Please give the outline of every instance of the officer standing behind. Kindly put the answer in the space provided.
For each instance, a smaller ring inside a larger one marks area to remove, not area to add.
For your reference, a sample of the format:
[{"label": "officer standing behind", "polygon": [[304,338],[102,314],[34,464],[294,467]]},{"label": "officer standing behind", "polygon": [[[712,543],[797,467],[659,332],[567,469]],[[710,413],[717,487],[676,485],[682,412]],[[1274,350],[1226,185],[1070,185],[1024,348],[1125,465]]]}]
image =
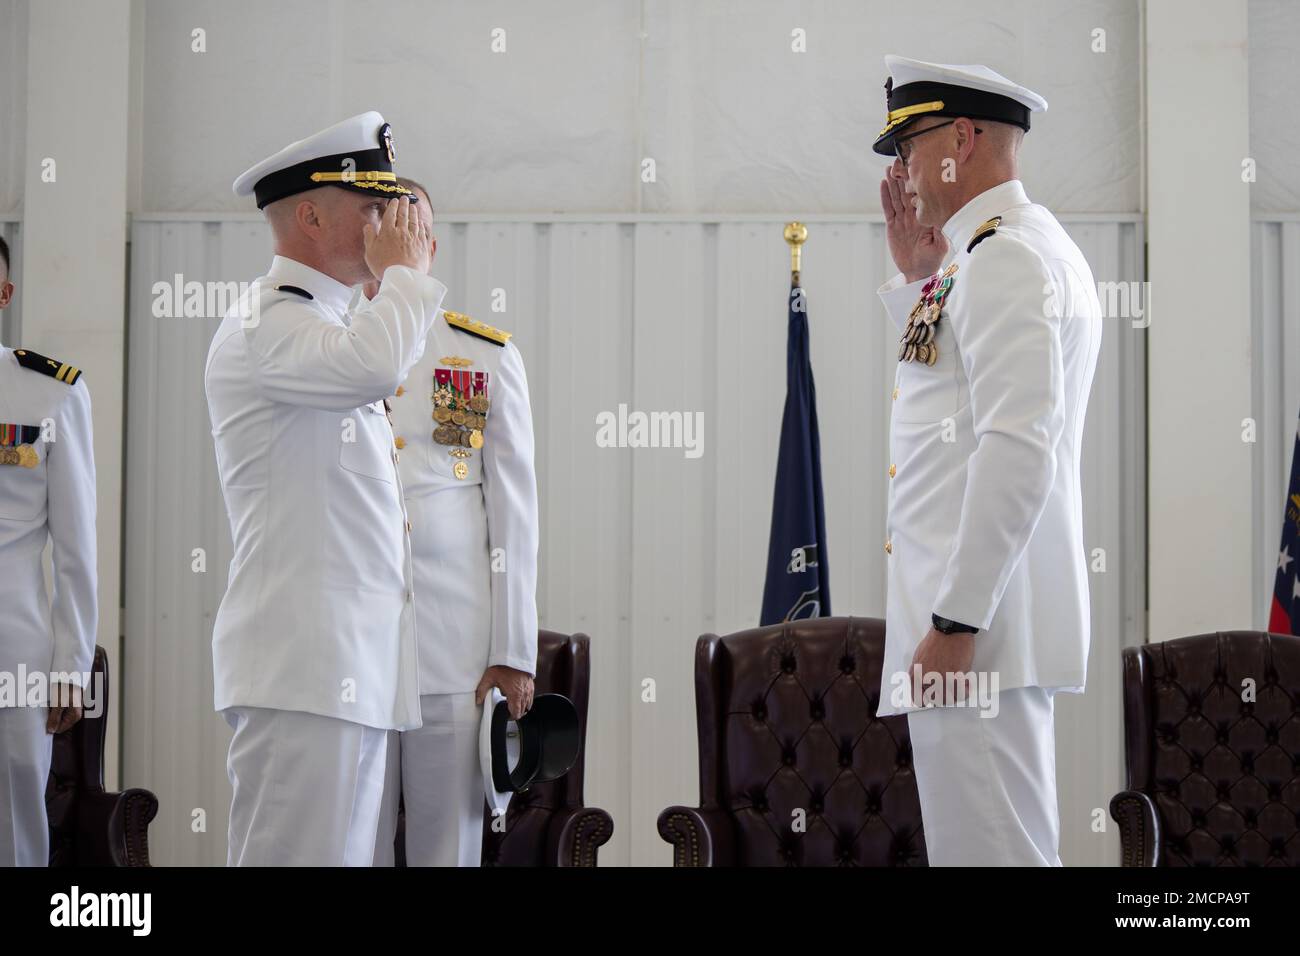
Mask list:
[{"label": "officer standing behind", "polygon": [[[1017,156],[1031,113],[1047,108],[1044,99],[983,66],[948,66],[889,56],[888,117],[873,149],[896,158],[880,188],[890,251],[900,271],[879,293],[901,336],[891,416],[886,646],[879,715],[907,712],[929,862],[936,865],[1059,865],[1052,698],[1056,690],[1083,691],[1089,638],[1089,599],[1082,524],[1080,462],[1085,413],[1100,346],[1101,312],[1091,271],[1080,251],[1049,211],[1030,202],[1017,176]],[[976,698],[939,684],[944,705],[915,709],[947,675],[974,673],[997,698]]]},{"label": "officer standing behind", "polygon": [[[96,495],[90,396],[79,369],[24,349],[9,349],[0,342],[0,608],[0,666],[14,695],[0,700],[0,865],[47,866],[50,840],[44,799],[52,752],[52,734],[65,731],[82,718],[81,697],[93,658],[97,622]],[[8,246],[0,239],[0,311],[13,297]],[[52,540],[53,599],[47,596],[42,557],[47,540]],[[28,686],[48,687],[49,698],[37,702],[28,698]],[[19,676],[44,675],[34,686]]]},{"label": "officer standing behind", "polygon": [[[509,334],[455,312],[445,312],[429,333],[424,353],[392,400],[395,439],[411,523],[419,642],[421,727],[394,735],[376,863],[392,863],[398,796],[404,797],[406,862],[414,866],[480,866],[486,768],[480,766],[480,706],[495,686],[505,695],[511,716],[517,719],[531,708],[537,649],[536,577],[538,520],[532,421],[523,359]],[[428,232],[433,233],[432,209],[425,188],[403,178],[402,183],[422,194],[417,208]]]},{"label": "officer standing behind", "polygon": [[[287,147],[243,174],[234,184],[236,195],[254,194],[272,229],[276,252],[270,270],[226,316],[210,346],[205,381],[222,490],[231,522],[234,553],[213,636],[215,704],[234,729],[227,769],[233,786],[228,859],[231,865],[372,865],[389,731],[420,726],[409,529],[384,402],[415,363],[446,289],[428,272],[430,237],[393,174],[392,131],[377,112],[367,112]],[[380,279],[374,299],[349,312],[352,285]]]}]

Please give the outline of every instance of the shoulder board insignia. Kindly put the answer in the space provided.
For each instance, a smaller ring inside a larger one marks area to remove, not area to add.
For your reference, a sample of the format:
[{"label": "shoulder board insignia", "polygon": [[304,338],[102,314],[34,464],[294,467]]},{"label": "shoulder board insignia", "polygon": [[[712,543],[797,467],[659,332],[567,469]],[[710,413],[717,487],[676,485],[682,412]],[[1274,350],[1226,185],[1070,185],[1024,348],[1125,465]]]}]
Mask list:
[{"label": "shoulder board insignia", "polygon": [[466,315],[460,313],[444,310],[444,316],[448,324],[461,330],[499,345],[504,346],[511,337],[511,333],[500,330],[487,324],[473,319]]},{"label": "shoulder board insignia", "polygon": [[988,236],[993,234],[1002,220],[1002,216],[996,216],[982,223],[975,231],[966,249],[967,253],[971,252],[976,245]]},{"label": "shoulder board insignia", "polygon": [[288,292],[302,297],[308,300],[313,300],[314,297],[307,291],[297,286],[286,284],[282,284],[275,286],[276,291]]},{"label": "shoulder board insignia", "polygon": [[47,375],[68,385],[74,385],[82,373],[81,369],[25,349],[16,349],[14,353],[17,360],[21,366],[29,370]]}]

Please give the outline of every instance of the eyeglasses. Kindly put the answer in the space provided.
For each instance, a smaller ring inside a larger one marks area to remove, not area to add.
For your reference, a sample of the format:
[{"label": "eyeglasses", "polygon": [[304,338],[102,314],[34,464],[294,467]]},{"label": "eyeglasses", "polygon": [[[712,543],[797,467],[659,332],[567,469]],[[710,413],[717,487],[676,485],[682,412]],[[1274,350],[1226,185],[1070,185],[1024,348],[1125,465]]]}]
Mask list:
[{"label": "eyeglasses", "polygon": [[[896,136],[893,141],[896,155],[906,168],[911,149],[903,150],[903,143],[933,131],[955,123],[957,119],[953,119],[905,136]],[[978,134],[983,131],[976,127],[974,132]]]}]

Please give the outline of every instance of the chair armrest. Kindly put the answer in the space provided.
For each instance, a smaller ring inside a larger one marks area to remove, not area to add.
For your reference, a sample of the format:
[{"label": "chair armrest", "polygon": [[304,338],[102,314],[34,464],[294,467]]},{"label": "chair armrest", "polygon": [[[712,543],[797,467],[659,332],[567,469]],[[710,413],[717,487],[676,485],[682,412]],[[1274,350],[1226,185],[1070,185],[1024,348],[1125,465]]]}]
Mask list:
[{"label": "chair armrest", "polygon": [[1121,843],[1121,867],[1154,867],[1158,865],[1161,838],[1158,814],[1152,800],[1144,792],[1127,790],[1117,794],[1110,802],[1110,814],[1119,826]]},{"label": "chair armrest", "polygon": [[150,865],[146,830],[158,811],[158,800],[151,791],[133,788],[120,792],[90,791],[79,795],[77,811],[77,856],[79,865],[146,867]]},{"label": "chair armrest", "polygon": [[723,810],[672,806],[660,813],[658,820],[658,832],[665,841],[673,845],[674,867],[707,867],[735,865],[735,824],[730,815]]},{"label": "chair armrest", "polygon": [[547,859],[552,860],[555,866],[566,867],[595,867],[597,863],[597,849],[609,841],[613,832],[613,820],[609,813],[599,808],[577,807],[554,813],[548,828]]}]

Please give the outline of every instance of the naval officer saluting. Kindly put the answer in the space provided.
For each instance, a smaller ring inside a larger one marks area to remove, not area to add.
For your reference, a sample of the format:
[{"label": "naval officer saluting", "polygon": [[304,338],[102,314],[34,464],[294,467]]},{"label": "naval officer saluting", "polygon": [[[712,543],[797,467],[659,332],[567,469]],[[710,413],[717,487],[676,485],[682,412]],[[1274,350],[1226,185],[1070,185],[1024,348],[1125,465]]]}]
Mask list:
[{"label": "naval officer saluting", "polygon": [[[446,289],[428,274],[430,238],[394,174],[392,131],[377,112],[367,112],[287,147],[244,173],[233,185],[237,195],[254,194],[271,227],[276,253],[269,271],[224,318],[209,350],[205,381],[220,477],[235,549],[213,636],[215,703],[234,729],[227,767],[233,788],[227,861],[233,865],[372,865],[389,731],[420,726],[409,528],[384,400],[404,380],[422,347]],[[376,297],[349,311],[352,285],[379,279]]]},{"label": "naval officer saluting", "polygon": [[[1047,108],[1043,98],[982,66],[950,66],[888,56],[887,122],[874,144],[875,152],[897,157],[880,187],[890,251],[901,272],[878,291],[899,333],[899,360],[892,397],[889,481],[887,629],[879,714],[907,712],[929,862],[938,865],[1059,865],[1052,694],[1084,689],[1089,638],[1089,598],[1082,524],[1080,462],[1085,412],[1100,345],[1101,312],[1091,269],[1051,212],[1030,202],[1017,176],[1017,156],[1031,113]],[[987,693],[997,680],[997,698],[974,696],[944,685],[942,675],[973,674]]]},{"label": "naval officer saluting", "polygon": [[[486,785],[480,750],[481,705],[500,689],[515,720],[531,708],[537,649],[536,571],[538,544],[538,518],[532,419],[523,360],[509,333],[457,313],[445,311],[430,329],[424,353],[392,400],[395,439],[412,532],[419,647],[419,688],[423,727],[392,734],[384,811],[375,863],[392,862],[398,796],[404,799],[406,860],[412,866],[480,866]],[[431,233],[434,221],[427,193],[417,182],[398,180],[421,195],[417,211]]]},{"label": "naval officer saluting", "polygon": [[[92,662],[97,621],[96,495],[90,396],[79,369],[25,349],[9,349],[0,342],[0,669],[12,683],[13,699],[0,700],[0,866],[46,866],[50,855],[45,795],[52,754],[52,733],[66,731],[81,718],[81,692]],[[0,239],[0,311],[8,306],[13,294],[7,245]],[[18,679],[21,672],[45,675],[49,698],[43,701],[28,700],[28,685]],[[42,555],[47,541],[52,541],[53,597],[46,594]]]}]

